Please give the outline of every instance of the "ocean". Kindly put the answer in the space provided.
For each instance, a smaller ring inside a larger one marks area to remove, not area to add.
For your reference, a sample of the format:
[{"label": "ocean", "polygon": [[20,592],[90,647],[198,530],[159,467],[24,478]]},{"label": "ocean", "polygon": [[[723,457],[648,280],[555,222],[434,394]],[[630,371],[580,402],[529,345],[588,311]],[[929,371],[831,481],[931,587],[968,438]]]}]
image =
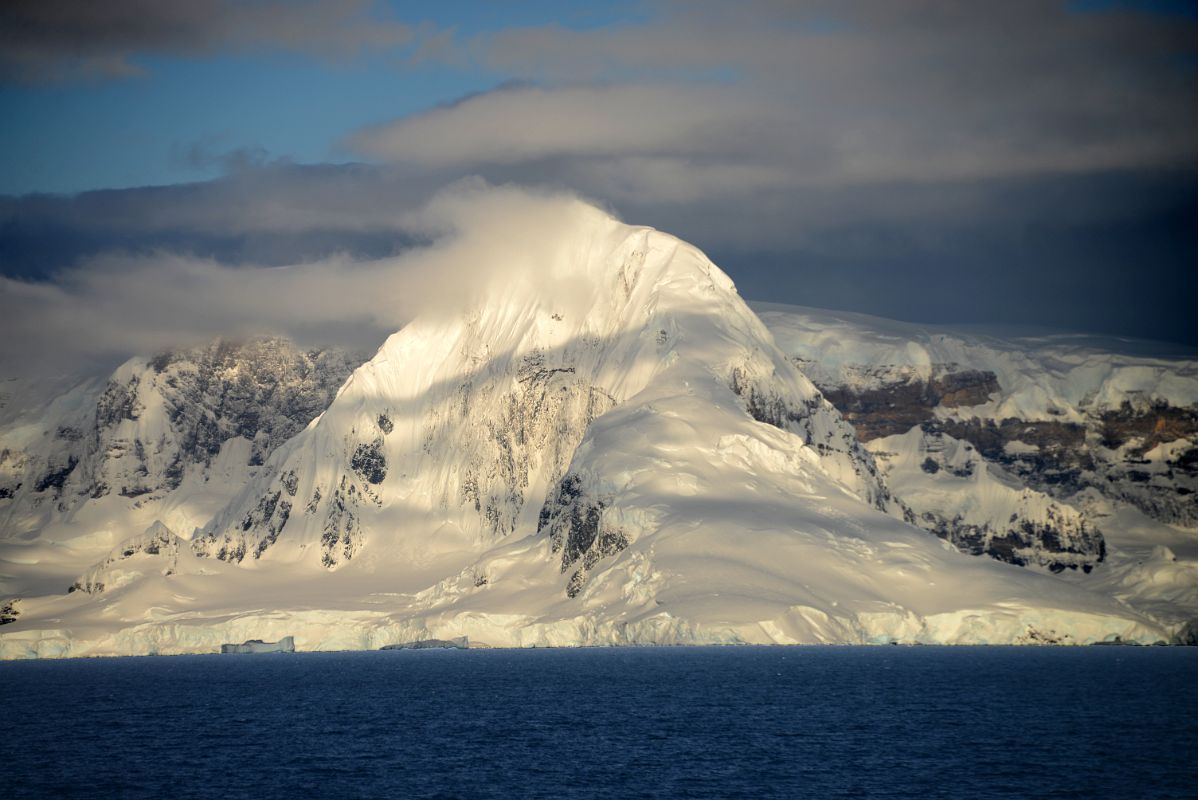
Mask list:
[{"label": "ocean", "polygon": [[810,647],[652,648],[406,651],[124,658],[0,663],[0,706],[4,717],[0,797],[255,798],[343,797],[450,798],[1149,798],[1198,798],[1198,648]]}]

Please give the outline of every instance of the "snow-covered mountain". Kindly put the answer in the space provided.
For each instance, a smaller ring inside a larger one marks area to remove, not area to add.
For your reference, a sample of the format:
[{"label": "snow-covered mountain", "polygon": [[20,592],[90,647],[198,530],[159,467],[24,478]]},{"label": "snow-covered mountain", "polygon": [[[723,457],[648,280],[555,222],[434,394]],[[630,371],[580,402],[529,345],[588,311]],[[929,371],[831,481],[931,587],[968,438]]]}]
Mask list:
[{"label": "snow-covered mountain", "polygon": [[1064,335],[1004,337],[896,322],[863,315],[758,303],[755,307],[779,344],[850,420],[885,472],[891,490],[916,512],[916,522],[969,551],[1056,570],[1072,567],[1062,577],[1116,595],[1171,622],[1198,614],[1198,390],[1198,357],[1184,353],[1168,358],[1144,354],[1161,350],[1143,343]]},{"label": "snow-covered mountain", "polygon": [[[703,642],[1004,642],[1168,639],[1174,627],[1115,598],[1047,573],[960,552],[975,549],[968,538],[939,538],[908,523],[925,513],[962,515],[989,553],[1003,536],[966,512],[894,496],[905,461],[873,454],[737,294],[730,280],[698,250],[661,232],[624,225],[581,202],[561,202],[533,239],[487,240],[497,259],[521,264],[482,286],[462,308],[441,308],[406,325],[346,379],[323,413],[280,445],[264,425],[240,428],[230,413],[229,440],[189,450],[182,482],[170,484],[177,446],[131,451],[143,469],[111,466],[65,471],[63,494],[76,475],[101,476],[110,493],[77,501],[80,511],[61,524],[78,526],[82,511],[115,495],[111,487],[147,487],[136,529],[78,571],[72,593],[21,597],[0,635],[0,656],[209,651],[222,642],[293,635],[299,649],[366,648],[410,640],[464,636],[498,646]],[[1014,485],[921,434],[919,448],[949,475],[973,463],[974,487],[1059,533],[1065,519],[1078,552],[1042,561],[1044,528],[1009,546],[1032,564],[1085,567],[1103,540],[1066,510]],[[248,469],[223,485],[227,494],[195,531],[198,514],[166,513],[186,502],[187,475],[208,476],[234,446]],[[125,394],[102,391],[95,418],[134,424]],[[138,362],[136,392],[173,366]]]},{"label": "snow-covered mountain", "polygon": [[[869,505],[883,510],[894,507],[869,456],[836,411],[773,345],[764,327],[736,296],[730,281],[693,248],[654,231],[631,230],[601,218],[578,223],[578,237],[549,267],[574,282],[573,294],[565,299],[517,282],[461,316],[418,320],[390,338],[374,358],[355,372],[319,422],[282,448],[270,473],[252,484],[206,528],[196,546],[201,554],[237,563],[257,559],[318,561],[323,567],[338,568],[370,550],[390,560],[434,557],[449,552],[478,554],[515,533],[541,530],[563,546],[570,563],[590,552],[577,531],[566,532],[563,514],[599,515],[601,498],[617,490],[610,482],[628,467],[598,470],[593,462],[612,457],[608,447],[583,462],[576,453],[598,418],[618,417],[634,396],[642,405],[660,392],[659,406],[688,405],[692,425],[721,407],[784,430],[818,452],[822,467]],[[620,431],[625,437],[644,423]]]},{"label": "snow-covered mountain", "polygon": [[186,533],[203,524],[260,468],[267,456],[324,410],[359,359],[337,350],[304,352],[282,339],[268,338],[239,342],[217,341],[205,347],[128,360],[106,379],[83,381],[43,408],[15,409],[5,428],[0,456],[0,557],[10,565],[0,577],[0,591],[11,594],[62,589],[87,565],[157,520]]}]

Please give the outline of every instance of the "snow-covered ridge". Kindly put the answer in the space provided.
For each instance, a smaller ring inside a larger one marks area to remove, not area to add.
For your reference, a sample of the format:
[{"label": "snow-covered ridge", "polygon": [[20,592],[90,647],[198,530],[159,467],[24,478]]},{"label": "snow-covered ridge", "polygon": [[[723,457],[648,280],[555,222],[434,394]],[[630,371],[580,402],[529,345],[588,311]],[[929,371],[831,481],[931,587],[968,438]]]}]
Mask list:
[{"label": "snow-covered ridge", "polygon": [[[752,304],[783,350],[803,364],[804,371],[818,386],[843,387],[861,391],[902,382],[929,381],[944,374],[970,370],[992,372],[1001,388],[993,398],[970,409],[977,416],[996,419],[1015,417],[1026,420],[1080,422],[1086,413],[1118,410],[1126,403],[1138,409],[1162,403],[1181,408],[1198,405],[1198,352],[1188,356],[1152,356],[1152,344],[1062,334],[1006,338],[936,326],[907,323],[859,314],[766,303]],[[1177,348],[1160,346],[1158,352]]]}]

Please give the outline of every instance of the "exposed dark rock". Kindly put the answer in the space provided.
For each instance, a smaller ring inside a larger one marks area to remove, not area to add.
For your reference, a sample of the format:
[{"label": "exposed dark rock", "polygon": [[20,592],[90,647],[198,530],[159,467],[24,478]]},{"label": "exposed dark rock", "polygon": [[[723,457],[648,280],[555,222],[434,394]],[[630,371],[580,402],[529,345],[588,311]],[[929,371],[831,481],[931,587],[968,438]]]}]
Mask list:
[{"label": "exposed dark rock", "polygon": [[1134,440],[1136,444],[1128,452],[1133,456],[1141,456],[1158,445],[1180,439],[1198,437],[1198,408],[1178,408],[1158,401],[1146,409],[1138,409],[1126,400],[1119,409],[1102,413],[1100,417],[1102,445],[1110,449],[1117,449]]},{"label": "exposed dark rock", "polygon": [[584,582],[584,572],[581,568],[574,571],[568,580],[566,590],[566,596],[572,599],[577,597],[581,592]]},{"label": "exposed dark rock", "polygon": [[1174,635],[1171,643],[1176,645],[1191,646],[1198,646],[1198,619],[1191,619],[1184,624]]},{"label": "exposed dark rock", "polygon": [[974,370],[963,370],[955,372],[946,372],[933,379],[930,383],[932,392],[939,396],[939,405],[949,408],[966,407],[980,405],[989,401],[991,395],[1001,390],[994,372]]},{"label": "exposed dark rock", "polygon": [[738,367],[732,370],[729,387],[735,394],[744,400],[747,411],[753,419],[785,430],[788,422],[799,422],[805,415],[802,411],[790,408],[779,392],[763,386],[746,369]]},{"label": "exposed dark rock", "polygon": [[359,360],[334,350],[303,352],[283,339],[267,338],[245,342],[221,341],[199,349],[174,354],[164,367],[170,378],[161,383],[172,427],[176,429],[185,461],[207,464],[227,440],[237,435],[253,442],[250,461],[259,465],[278,446],[322,412]]},{"label": "exposed dark rock", "polygon": [[181,456],[177,454],[164,472],[163,488],[170,492],[176,489],[181,485],[185,472],[186,466]]},{"label": "exposed dark rock", "polygon": [[164,351],[151,358],[148,363],[149,367],[155,371],[155,373],[160,374],[166,370],[176,359],[176,355],[168,351]]},{"label": "exposed dark rock", "polygon": [[78,427],[65,426],[61,426],[56,430],[55,438],[66,441],[77,442],[83,438],[83,433]]},{"label": "exposed dark rock", "polygon": [[[218,342],[205,347],[159,354],[143,369],[125,367],[103,386],[90,413],[82,411],[75,420],[59,425],[45,441],[48,448],[23,452],[15,470],[7,465],[2,491],[17,503],[40,504],[39,492],[55,491],[56,508],[66,514],[80,504],[115,492],[140,504],[180,488],[187,475],[194,473],[203,480],[207,468],[229,439],[239,436],[251,441],[248,464],[262,464],[271,452],[324,410],[359,359],[334,350],[304,352],[282,339],[256,339],[245,342]],[[148,413],[158,414],[159,401],[168,426],[163,434],[157,420],[149,420],[148,430],[155,431],[154,440],[142,440],[147,429],[129,424],[143,422]],[[7,480],[9,474],[24,480]]]},{"label": "exposed dark rock", "polygon": [[79,463],[78,456],[71,455],[65,465],[53,467],[35,482],[34,487],[35,492],[43,492],[51,488],[61,491],[67,479]]},{"label": "exposed dark rock", "polygon": [[959,407],[977,405],[987,402],[991,393],[997,392],[1000,388],[994,373],[986,371],[964,370],[945,373],[930,380],[915,379],[862,390],[840,387],[820,387],[826,397],[854,427],[862,441],[903,433],[915,426],[933,419],[936,406]]},{"label": "exposed dark rock", "polygon": [[[1067,569],[1079,569],[1088,572],[1105,558],[1105,542],[1100,532],[1075,510],[1045,498],[1035,499],[1035,494],[1019,495],[1019,503],[1007,519],[966,519],[933,501],[921,507],[917,495],[909,499],[919,512],[911,521],[970,554],[985,555],[1020,566],[1035,565],[1057,572]],[[987,470],[978,449],[949,437],[937,420],[922,424],[918,453],[925,456],[919,466],[922,473],[933,476],[932,485],[943,485],[945,493],[963,488],[952,480],[974,478],[976,470]],[[893,454],[879,453],[879,459],[887,460]],[[948,508],[957,508],[949,501]]]},{"label": "exposed dark rock", "polygon": [[322,548],[322,564],[329,569],[343,561],[352,559],[360,542],[360,532],[353,508],[359,503],[357,487],[343,475],[339,485],[329,500],[329,507],[321,540]]},{"label": "exposed dark rock", "polygon": [[385,645],[379,650],[412,650],[435,649],[469,649],[469,643],[468,638],[463,636],[449,640],[435,639],[427,639],[398,644]]},{"label": "exposed dark rock", "polygon": [[257,522],[259,523],[270,518],[273,514],[281,496],[281,492],[276,492],[262,497],[255,509],[246,515],[242,523],[242,530],[249,530]]},{"label": "exposed dark rock", "polygon": [[394,426],[393,422],[386,413],[378,415],[377,422],[380,429],[385,435],[392,433]]},{"label": "exposed dark rock", "polygon": [[351,467],[362,479],[371,484],[381,484],[385,478],[387,472],[385,456],[382,451],[383,440],[379,438],[367,444],[359,444],[351,459]]},{"label": "exposed dark rock", "polygon": [[289,501],[282,501],[277,504],[275,511],[267,522],[264,534],[254,549],[254,558],[260,558],[267,549],[274,544],[288,521],[292,506]]},{"label": "exposed dark rock", "polygon": [[945,432],[954,437],[969,442],[988,460],[999,461],[1008,460],[1007,445],[1013,442],[1019,442],[1036,447],[1046,466],[1056,466],[1060,468],[1079,468],[1085,465],[1092,465],[1092,460],[1086,455],[1081,455],[1085,444],[1085,428],[1082,424],[1053,421],[1030,421],[1007,417],[997,424],[992,420],[980,420],[975,418],[967,421],[946,420],[941,423]]},{"label": "exposed dark rock", "polygon": [[543,507],[539,517],[538,532],[548,532],[553,553],[561,552],[561,572],[568,572],[573,565],[580,564],[568,580],[567,595],[574,598],[580,591],[587,573],[602,559],[616,554],[628,547],[628,540],[622,531],[603,526],[603,513],[608,501],[593,497],[584,489],[581,477],[568,474],[559,484],[556,493]]},{"label": "exposed dark rock", "polygon": [[14,598],[3,602],[0,606],[0,625],[9,624],[15,622],[20,615],[20,598]]},{"label": "exposed dark rock", "polygon": [[110,380],[97,402],[96,415],[96,427],[101,430],[115,426],[124,420],[136,420],[143,409],[137,399],[137,389],[141,380],[135,376],[123,384]]},{"label": "exposed dark rock", "polygon": [[174,574],[180,549],[186,549],[189,545],[178,537],[168,528],[160,522],[156,522],[142,534],[126,541],[106,558],[77,579],[68,589],[68,593],[82,591],[91,594],[101,593],[105,590],[109,569],[120,562],[141,554],[163,558],[161,574],[168,576]]},{"label": "exposed dark rock", "polygon": [[885,511],[895,502],[880,478],[873,457],[850,431],[845,431],[838,436],[829,431],[818,439],[813,420],[823,412],[836,412],[824,396],[817,394],[797,405],[789,404],[773,384],[773,375],[755,375],[748,367],[735,367],[730,377],[729,388],[744,401],[746,410],[752,418],[758,421],[798,435],[822,457],[837,452],[850,455],[854,468],[863,478],[867,477],[866,485],[877,485],[877,490],[870,490],[866,500],[876,508]]},{"label": "exposed dark rock", "polygon": [[1132,504],[1151,517],[1171,524],[1198,525],[1198,503],[1189,496],[1198,490],[1198,447],[1187,447],[1169,461],[1149,461],[1143,457],[1160,443],[1198,439],[1198,407],[1174,407],[1162,401],[1126,401],[1120,408],[1091,412],[1083,421],[1003,419],[999,421],[968,418],[936,419],[936,413],[985,402],[990,393],[1000,389],[993,373],[950,367],[928,381],[899,376],[885,366],[863,372],[873,388],[820,385],[825,395],[855,427],[863,441],[904,433],[916,425],[935,425],[953,437],[972,443],[987,461],[997,464],[1032,488],[1065,500],[1090,486],[1114,500]]},{"label": "exposed dark rock", "polygon": [[524,357],[517,371],[517,382],[526,383],[533,381],[544,381],[555,374],[574,374],[576,370],[573,366],[551,367],[546,367],[543,353],[535,350]]}]

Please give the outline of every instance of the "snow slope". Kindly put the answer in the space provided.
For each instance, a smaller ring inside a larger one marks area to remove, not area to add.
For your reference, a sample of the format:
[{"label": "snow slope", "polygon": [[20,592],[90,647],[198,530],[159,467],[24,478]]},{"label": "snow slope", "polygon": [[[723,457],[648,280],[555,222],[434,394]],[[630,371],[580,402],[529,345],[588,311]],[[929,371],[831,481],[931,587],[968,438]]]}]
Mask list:
[{"label": "snow slope", "polygon": [[[486,229],[457,231],[460,240],[484,236],[499,272],[461,308],[442,309],[410,323],[351,375],[323,415],[271,454],[260,473],[190,541],[163,525],[117,548],[84,575],[71,595],[23,599],[19,618],[0,631],[0,656],[210,651],[224,641],[294,636],[298,650],[360,648],[420,639],[457,637],[509,646],[703,642],[998,642],[1168,639],[1170,630],[1116,600],[1037,572],[967,555],[905,522],[874,461],[839,414],[785,355],[724,274],[695,248],[656,230],[626,226],[582,202],[554,200],[531,239]],[[477,200],[503,204],[502,191]]]}]

